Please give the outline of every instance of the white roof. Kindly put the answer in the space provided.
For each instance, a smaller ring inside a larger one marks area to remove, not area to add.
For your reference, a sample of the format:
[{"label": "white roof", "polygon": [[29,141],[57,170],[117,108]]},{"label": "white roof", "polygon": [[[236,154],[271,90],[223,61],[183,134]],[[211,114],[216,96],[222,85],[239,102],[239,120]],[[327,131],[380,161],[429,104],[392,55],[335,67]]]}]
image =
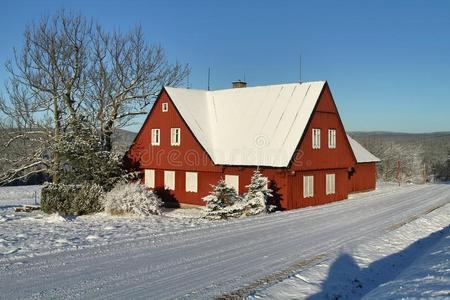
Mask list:
[{"label": "white roof", "polygon": [[323,88],[325,81],[298,83],[253,87],[239,88],[211,91],[167,87],[165,88],[178,110],[197,139],[211,157],[215,164],[222,165],[240,165],[286,167],[292,158]]},{"label": "white roof", "polygon": [[349,141],[353,152],[356,158],[358,164],[359,163],[376,162],[380,162],[380,159],[375,156],[366,149],[363,146],[353,139],[348,135],[347,136]]}]

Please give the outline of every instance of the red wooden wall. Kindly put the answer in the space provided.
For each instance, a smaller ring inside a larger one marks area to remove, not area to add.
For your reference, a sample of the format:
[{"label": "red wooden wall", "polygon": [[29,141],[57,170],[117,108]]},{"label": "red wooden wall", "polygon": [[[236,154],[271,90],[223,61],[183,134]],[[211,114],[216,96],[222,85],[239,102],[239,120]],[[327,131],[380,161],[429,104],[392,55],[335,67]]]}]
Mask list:
[{"label": "red wooden wall", "polygon": [[349,180],[348,179],[349,184],[348,188],[350,192],[356,192],[374,190],[376,187],[377,172],[376,171],[376,163],[372,162],[367,163],[360,163],[356,164],[354,168],[355,170],[353,174]]},{"label": "red wooden wall", "polygon": [[[291,169],[296,171],[305,170],[333,169],[344,168],[348,168],[355,163],[355,159],[346,135],[346,133],[333,100],[331,92],[326,84],[319,99],[315,110],[299,145],[300,145],[294,158]],[[312,149],[312,128],[321,128],[321,145],[320,149]],[[336,149],[328,149],[328,129],[336,129]]]},{"label": "red wooden wall", "polygon": [[[130,149],[127,154],[127,156],[131,164],[138,164],[137,169],[152,169],[175,170],[191,170],[213,172],[221,172],[221,167],[215,165],[196,139],[182,118],[165,90],[160,94]],[[171,128],[181,128],[181,141],[180,146],[170,146],[170,132]],[[160,128],[160,146],[151,146],[151,128]],[[162,112],[162,103],[167,102],[169,107],[167,112]]]}]

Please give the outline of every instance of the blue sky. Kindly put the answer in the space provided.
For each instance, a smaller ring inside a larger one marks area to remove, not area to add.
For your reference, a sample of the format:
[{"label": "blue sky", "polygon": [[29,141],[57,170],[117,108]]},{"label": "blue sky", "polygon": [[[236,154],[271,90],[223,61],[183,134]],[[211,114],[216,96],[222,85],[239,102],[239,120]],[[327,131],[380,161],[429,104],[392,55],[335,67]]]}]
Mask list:
[{"label": "blue sky", "polygon": [[169,59],[189,63],[192,70],[190,81],[193,88],[207,88],[207,67],[211,67],[211,89],[229,88],[233,80],[246,78],[250,86],[299,81],[299,55],[302,54],[302,77],[303,81],[328,80],[346,130],[371,131],[375,130],[413,132],[450,131],[450,1],[164,1],[1,1],[0,36],[0,80],[2,84],[7,79],[3,64],[12,54],[12,48],[22,45],[22,34],[26,24],[38,20],[41,15],[50,15],[62,8],[80,13],[99,22],[108,29],[128,30],[136,24],[141,24],[150,43],[159,43],[166,49]]}]

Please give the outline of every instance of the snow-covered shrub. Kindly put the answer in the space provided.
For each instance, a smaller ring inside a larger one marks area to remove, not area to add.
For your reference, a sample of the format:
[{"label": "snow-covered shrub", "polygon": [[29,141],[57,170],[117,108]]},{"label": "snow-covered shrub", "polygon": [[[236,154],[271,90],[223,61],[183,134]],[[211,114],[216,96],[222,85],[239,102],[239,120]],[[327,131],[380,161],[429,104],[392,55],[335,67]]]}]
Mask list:
[{"label": "snow-covered shrub", "polygon": [[58,213],[62,215],[80,215],[94,213],[101,211],[102,207],[100,199],[103,194],[103,190],[102,187],[96,184],[74,185],[48,183],[43,186],[41,193],[41,209],[46,213]]},{"label": "snow-covered shrub", "polygon": [[102,197],[104,193],[103,188],[99,185],[95,183],[90,184],[85,184],[81,186],[81,188],[76,195],[72,203],[72,211],[74,215],[81,215],[99,212],[103,210],[103,207],[101,201]]},{"label": "snow-covered shrub", "polygon": [[267,178],[263,177],[257,168],[252,175],[250,184],[246,186],[248,192],[244,196],[242,200],[243,212],[244,215],[254,215],[274,210],[267,202],[267,198],[272,197],[272,190],[267,187]]},{"label": "snow-covered shrub", "polygon": [[80,190],[82,186],[76,185],[67,185],[63,184],[45,183],[41,190],[41,209],[46,213],[59,213],[65,215],[70,215],[71,213],[72,202],[76,195]]},{"label": "snow-covered shrub", "polygon": [[106,212],[110,214],[118,214],[131,213],[144,216],[154,214],[158,215],[161,214],[161,208],[163,204],[160,198],[152,192],[147,190],[144,186],[138,183],[120,183],[105,195],[102,201]]},{"label": "snow-covered shrub", "polygon": [[220,180],[216,185],[210,185],[213,189],[210,194],[204,197],[203,200],[206,204],[206,206],[204,209],[205,217],[212,219],[222,219],[230,217],[236,217],[238,212],[231,208],[235,203],[239,201],[239,197],[235,189],[227,186],[224,180]]}]

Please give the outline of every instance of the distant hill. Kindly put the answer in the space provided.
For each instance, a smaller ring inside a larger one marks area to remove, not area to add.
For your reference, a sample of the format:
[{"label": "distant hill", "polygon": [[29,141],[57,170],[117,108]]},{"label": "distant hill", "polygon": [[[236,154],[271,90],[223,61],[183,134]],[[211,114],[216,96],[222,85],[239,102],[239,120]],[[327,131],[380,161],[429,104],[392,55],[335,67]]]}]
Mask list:
[{"label": "distant hill", "polygon": [[449,178],[448,164],[450,163],[450,132],[418,133],[376,132],[355,132],[349,132],[349,134],[375,155],[379,157],[382,161],[378,167],[379,178],[386,180],[395,180],[397,173],[397,165],[399,160],[401,168],[403,180],[419,183],[427,179],[431,180],[435,177],[439,177],[444,180]]},{"label": "distant hill", "polygon": [[122,129],[117,129],[113,135],[112,137],[113,145],[113,151],[124,154],[128,149],[134,140],[135,136],[136,137],[137,133],[129,131]]}]

